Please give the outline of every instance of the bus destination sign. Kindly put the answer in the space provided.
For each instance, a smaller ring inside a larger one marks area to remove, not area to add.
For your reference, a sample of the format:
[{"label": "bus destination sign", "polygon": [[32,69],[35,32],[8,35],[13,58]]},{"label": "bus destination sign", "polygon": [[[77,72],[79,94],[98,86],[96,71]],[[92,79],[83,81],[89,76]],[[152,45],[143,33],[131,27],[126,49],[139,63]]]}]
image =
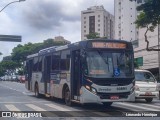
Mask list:
[{"label": "bus destination sign", "polygon": [[126,48],[126,44],[125,43],[121,43],[107,42],[92,42],[92,48],[110,48],[121,49],[125,49]]}]

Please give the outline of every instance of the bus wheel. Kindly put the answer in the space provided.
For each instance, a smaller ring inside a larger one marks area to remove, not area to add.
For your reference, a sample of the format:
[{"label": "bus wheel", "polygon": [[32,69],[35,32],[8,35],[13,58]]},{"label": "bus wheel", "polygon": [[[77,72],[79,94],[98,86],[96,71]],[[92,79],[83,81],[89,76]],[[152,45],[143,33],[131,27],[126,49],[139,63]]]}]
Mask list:
[{"label": "bus wheel", "polygon": [[37,98],[40,97],[39,91],[38,84],[35,84],[35,95]]},{"label": "bus wheel", "polygon": [[64,98],[65,102],[66,105],[71,106],[70,93],[70,91],[68,87],[65,89],[65,94]]},{"label": "bus wheel", "polygon": [[106,107],[110,107],[111,106],[113,102],[106,102],[102,104],[104,105],[102,106]]},{"label": "bus wheel", "polygon": [[152,102],[153,98],[147,98],[145,99],[147,103],[148,103]]}]

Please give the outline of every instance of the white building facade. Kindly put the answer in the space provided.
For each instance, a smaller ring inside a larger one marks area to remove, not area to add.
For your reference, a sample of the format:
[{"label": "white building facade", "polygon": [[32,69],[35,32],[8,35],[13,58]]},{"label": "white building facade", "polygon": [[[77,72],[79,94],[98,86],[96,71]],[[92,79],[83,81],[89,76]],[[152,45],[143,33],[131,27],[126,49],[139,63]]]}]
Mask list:
[{"label": "white building facade", "polygon": [[99,33],[97,34],[101,37],[107,37],[109,39],[113,39],[114,37],[114,16],[110,14],[110,13],[105,10],[103,6],[93,6],[89,8],[87,8],[87,10],[82,11],[81,14],[81,40],[85,40],[87,39],[86,36],[87,35],[90,33]]},{"label": "white building facade", "polygon": [[[138,63],[141,69],[148,69],[154,72],[154,73],[158,71],[159,64],[158,59],[158,52],[154,51],[146,51],[146,44],[144,36],[144,34],[146,30],[146,28],[141,29],[137,28],[134,22],[135,22],[139,13],[136,9],[136,7],[143,3],[144,3],[145,0],[132,0],[132,2],[129,0],[116,0],[114,1],[115,7],[115,39],[120,39],[130,41],[133,43],[134,47],[134,55],[135,59]],[[149,42],[149,47],[159,48],[158,47],[158,27],[157,27],[154,32],[148,32],[148,39],[150,43]]]}]

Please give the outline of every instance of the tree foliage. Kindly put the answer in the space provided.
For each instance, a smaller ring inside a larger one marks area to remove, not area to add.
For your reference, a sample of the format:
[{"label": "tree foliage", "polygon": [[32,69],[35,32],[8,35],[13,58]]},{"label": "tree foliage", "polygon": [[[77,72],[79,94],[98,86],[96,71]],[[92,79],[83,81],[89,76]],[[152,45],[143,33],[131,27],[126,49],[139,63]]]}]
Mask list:
[{"label": "tree foliage", "polygon": [[145,0],[145,3],[140,5],[140,6],[137,7],[137,11],[140,11],[140,14],[138,16],[136,22],[135,20],[135,25],[136,23],[137,27],[142,28],[146,28],[146,31],[144,35],[145,37],[145,42],[147,42],[146,50],[149,51],[160,51],[159,49],[149,48],[149,43],[147,35],[148,31],[149,31],[153,32],[154,30],[158,25],[159,23],[160,25],[160,0]]},{"label": "tree foliage", "polygon": [[58,46],[65,45],[65,43],[61,42],[54,42],[54,40],[52,39],[49,39],[45,40],[41,43],[32,43],[30,42],[26,44],[22,45],[20,44],[15,47],[12,51],[11,56],[5,57],[5,60],[0,63],[0,76],[5,75],[3,74],[7,71],[15,71],[15,69],[18,69],[18,72],[22,74],[23,72],[23,67],[22,62],[25,61],[27,56],[35,53],[39,52],[39,50],[47,48],[53,46]]},{"label": "tree foliage", "polygon": [[19,64],[13,61],[2,61],[0,64],[0,75],[4,75],[4,73],[6,73],[10,74],[14,72],[19,65]]},{"label": "tree foliage", "polygon": [[55,46],[65,45],[65,43],[59,42],[54,42],[53,39],[46,39],[48,40],[44,40],[43,43],[33,43],[35,44],[31,43],[28,43],[24,45],[20,45],[20,43],[17,47],[13,48],[12,53],[12,60],[17,62],[20,63],[24,61],[25,61],[26,57],[29,55],[39,52],[39,50],[44,49],[48,47]]},{"label": "tree foliage", "polygon": [[100,38],[98,33],[94,32],[96,33],[90,33],[86,35],[87,39],[91,39]]}]

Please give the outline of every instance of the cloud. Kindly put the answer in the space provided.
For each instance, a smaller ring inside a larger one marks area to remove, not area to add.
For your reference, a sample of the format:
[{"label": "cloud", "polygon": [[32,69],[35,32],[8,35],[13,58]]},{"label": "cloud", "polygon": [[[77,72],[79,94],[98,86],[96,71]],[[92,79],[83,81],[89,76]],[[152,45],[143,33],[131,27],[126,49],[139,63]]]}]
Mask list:
[{"label": "cloud", "polygon": [[[10,5],[4,10],[0,14],[0,34],[21,35],[22,37],[22,43],[13,43],[1,42],[0,53],[1,51],[4,55],[8,55],[17,44],[23,44],[29,42],[35,43],[37,42],[41,42],[49,38],[53,38],[56,36],[60,35],[64,36],[64,38],[72,42],[72,43],[75,42],[80,41],[81,37],[81,10],[85,10],[89,7],[97,5],[103,5],[106,10],[113,14],[114,12],[114,0],[26,0],[25,2],[15,3],[11,5]],[[5,0],[1,2],[0,8],[2,8],[8,3],[14,1],[12,0]]]},{"label": "cloud", "polygon": [[23,17],[24,22],[29,25],[33,28],[40,30],[47,29],[47,30],[52,29],[52,30],[56,28],[56,27],[60,27],[63,21],[77,21],[79,20],[79,16],[78,15],[74,16],[73,15],[66,12],[63,6],[63,4],[61,4],[55,1],[55,0],[53,1],[49,0],[51,1],[44,0],[40,2],[37,2],[37,0],[35,0],[32,4],[27,7],[22,11]]}]

